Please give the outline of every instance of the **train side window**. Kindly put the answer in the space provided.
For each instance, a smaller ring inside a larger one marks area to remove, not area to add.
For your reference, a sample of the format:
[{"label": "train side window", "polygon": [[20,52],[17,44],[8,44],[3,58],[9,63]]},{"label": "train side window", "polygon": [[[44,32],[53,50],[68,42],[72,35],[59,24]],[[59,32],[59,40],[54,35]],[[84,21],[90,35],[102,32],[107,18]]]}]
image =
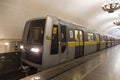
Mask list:
[{"label": "train side window", "polygon": [[97,33],[96,36],[96,41],[100,41],[99,35]]},{"label": "train side window", "polygon": [[72,30],[70,30],[69,33],[70,34],[70,38],[74,38],[74,34]]},{"label": "train side window", "polygon": [[67,42],[66,33],[66,26],[65,25],[61,25],[61,42]]},{"label": "train side window", "polygon": [[104,36],[104,41],[106,41],[106,36]]},{"label": "train side window", "polygon": [[75,40],[78,41],[79,40],[78,37],[78,30],[75,30]]},{"label": "train side window", "polygon": [[93,41],[96,41],[96,34],[93,34]]},{"label": "train side window", "polygon": [[105,41],[105,40],[104,36],[101,36],[101,41]]},{"label": "train side window", "polygon": [[94,41],[93,37],[93,33],[88,33],[88,41]]},{"label": "train side window", "polygon": [[52,34],[51,47],[51,53],[49,54],[58,54],[58,25],[53,25]]},{"label": "train side window", "polygon": [[83,35],[82,31],[79,31],[80,37],[80,41],[83,41]]}]

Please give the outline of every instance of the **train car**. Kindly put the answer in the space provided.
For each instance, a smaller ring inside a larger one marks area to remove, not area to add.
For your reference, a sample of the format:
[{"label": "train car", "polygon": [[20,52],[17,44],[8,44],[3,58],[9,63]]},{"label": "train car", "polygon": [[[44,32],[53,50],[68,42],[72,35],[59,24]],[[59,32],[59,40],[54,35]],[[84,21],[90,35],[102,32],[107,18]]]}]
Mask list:
[{"label": "train car", "polygon": [[100,46],[96,44],[99,44],[99,38],[96,39],[96,35],[98,35],[92,31],[88,30],[86,32],[85,30],[84,37],[85,35],[84,42],[84,55],[88,55],[88,54],[98,51],[96,50],[100,50],[98,49],[99,47],[97,46]]},{"label": "train car", "polygon": [[48,16],[46,17],[34,19],[27,21],[25,26],[23,35],[22,42],[21,47],[20,45],[22,55],[21,60],[22,58],[22,62],[37,69],[38,71],[55,66],[62,63],[73,60],[74,59],[87,55],[100,50],[101,45],[100,47],[101,42],[100,41],[101,35],[91,30],[72,23],[71,22],[67,22],[63,20],[54,17]]}]

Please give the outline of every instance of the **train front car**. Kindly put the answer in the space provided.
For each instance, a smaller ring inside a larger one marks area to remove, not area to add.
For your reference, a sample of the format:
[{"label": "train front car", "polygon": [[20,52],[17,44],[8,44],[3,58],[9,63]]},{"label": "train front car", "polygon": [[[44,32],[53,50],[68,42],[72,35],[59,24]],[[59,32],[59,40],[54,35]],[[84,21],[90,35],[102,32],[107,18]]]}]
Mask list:
[{"label": "train front car", "polygon": [[46,19],[41,19],[37,20],[31,20],[26,23],[23,35],[23,38],[21,46],[20,46],[22,54],[22,61],[27,64],[34,67],[39,68],[42,63],[43,46],[44,38],[44,33],[46,21]]},{"label": "train front car", "polygon": [[59,58],[58,45],[59,47],[58,42],[58,24],[59,26],[57,19],[53,18],[54,17],[46,16],[48,17],[36,19],[30,20],[27,22],[26,23],[24,30],[22,42],[21,47],[20,45],[22,55],[21,60],[22,58],[22,62],[37,69],[39,71],[43,70],[44,69],[49,68],[51,67],[59,64]]}]

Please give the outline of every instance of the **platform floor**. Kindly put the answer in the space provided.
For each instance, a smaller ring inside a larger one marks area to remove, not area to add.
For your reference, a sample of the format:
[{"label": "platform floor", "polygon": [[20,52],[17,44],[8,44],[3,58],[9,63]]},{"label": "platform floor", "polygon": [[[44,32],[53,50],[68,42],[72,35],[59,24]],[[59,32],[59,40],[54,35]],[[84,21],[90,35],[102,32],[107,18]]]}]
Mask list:
[{"label": "platform floor", "polygon": [[96,57],[76,67],[71,69],[72,70],[69,70],[49,80],[120,80],[120,45],[114,47],[112,47],[108,49],[106,49],[97,53],[101,54]]},{"label": "platform floor", "polygon": [[22,79],[19,80],[34,80],[33,78],[37,77],[38,78],[39,76],[40,80],[120,80],[120,45],[117,46],[115,46],[101,51],[87,56],[83,57],[79,59],[77,59],[71,62],[66,63],[56,67],[43,71],[30,76],[26,77]]}]

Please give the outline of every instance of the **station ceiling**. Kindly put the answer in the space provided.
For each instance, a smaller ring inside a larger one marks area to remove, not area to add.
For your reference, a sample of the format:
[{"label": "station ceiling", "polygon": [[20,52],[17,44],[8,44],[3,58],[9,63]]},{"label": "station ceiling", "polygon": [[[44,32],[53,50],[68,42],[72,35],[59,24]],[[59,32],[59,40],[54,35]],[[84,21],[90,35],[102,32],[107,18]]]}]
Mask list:
[{"label": "station ceiling", "polygon": [[101,9],[101,5],[105,3],[111,1],[109,0],[0,0],[0,39],[21,39],[24,26],[25,22],[28,20],[32,18],[44,16],[48,15],[55,16],[59,18],[69,20],[69,21],[77,23],[85,27],[87,27],[99,32],[102,33],[118,37],[120,37],[120,26],[117,26],[113,24],[113,21],[118,20],[120,17],[120,10],[115,11],[114,13],[110,13],[106,12]]}]

